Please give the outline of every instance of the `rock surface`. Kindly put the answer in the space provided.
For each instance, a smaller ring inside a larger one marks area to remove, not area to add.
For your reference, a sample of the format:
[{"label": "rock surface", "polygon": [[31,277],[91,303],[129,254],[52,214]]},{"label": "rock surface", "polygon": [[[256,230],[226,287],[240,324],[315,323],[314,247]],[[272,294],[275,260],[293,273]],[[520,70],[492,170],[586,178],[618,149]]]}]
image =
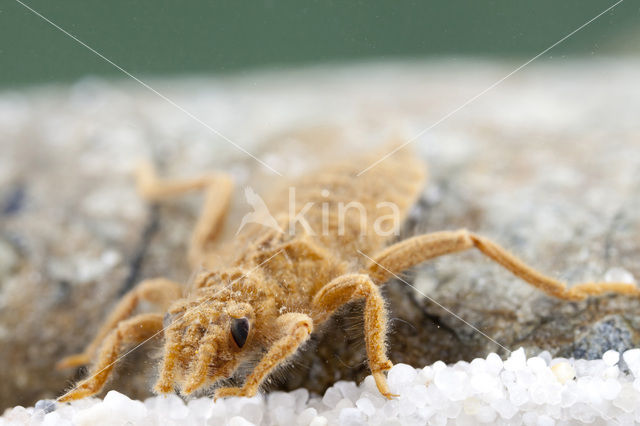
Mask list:
[{"label": "rock surface", "polygon": [[[190,276],[184,253],[200,198],[191,194],[155,208],[137,198],[130,175],[138,159],[154,158],[166,176],[188,176],[216,168],[230,171],[239,183],[268,187],[271,172],[165,101],[133,83],[86,80],[69,87],[52,87],[0,93],[0,347],[0,400],[3,408],[55,397],[71,383],[74,373],[53,371],[55,361],[84,347],[119,296],[141,279],[160,275],[186,283]],[[404,231],[404,235],[464,227],[494,239],[540,270],[570,282],[640,278],[640,123],[636,116],[640,108],[639,63],[629,60],[532,64],[420,136],[413,145],[429,165],[431,178]],[[410,137],[429,127],[511,71],[518,65],[459,61],[444,61],[420,64],[369,65],[246,75],[241,78],[152,81],[150,85],[285,175],[293,174],[343,153],[342,145],[367,149],[400,125]],[[565,303],[548,298],[474,252],[435,259],[404,276],[427,298],[397,280],[384,287],[392,313],[389,347],[391,360],[419,366],[474,358],[523,346],[531,356],[545,348],[554,356],[598,358],[608,349],[620,351],[640,345],[640,302],[613,295],[579,303]],[[282,376],[279,388],[305,387],[318,393],[339,379],[361,379],[367,374],[358,305],[339,315]],[[159,342],[150,342],[125,360],[109,387],[137,399],[148,395]],[[234,233],[238,214],[231,214],[228,233]],[[235,210],[246,210],[239,190]]]}]

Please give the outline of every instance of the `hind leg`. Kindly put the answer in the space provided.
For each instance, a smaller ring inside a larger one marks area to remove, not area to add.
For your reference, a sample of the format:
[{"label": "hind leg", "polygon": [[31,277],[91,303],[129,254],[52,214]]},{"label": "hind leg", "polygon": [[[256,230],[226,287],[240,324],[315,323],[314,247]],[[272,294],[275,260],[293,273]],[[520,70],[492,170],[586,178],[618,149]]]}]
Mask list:
[{"label": "hind leg", "polygon": [[377,283],[382,283],[390,277],[422,262],[443,255],[475,248],[488,257],[531,285],[551,296],[566,300],[582,300],[590,296],[603,294],[609,292],[636,296],[640,296],[640,291],[634,284],[609,282],[583,283],[567,288],[566,284],[543,274],[530,267],[506,250],[487,238],[471,233],[465,230],[437,232],[418,236],[394,244],[371,258],[361,253],[371,261],[368,271]]},{"label": "hind leg", "polygon": [[205,200],[199,217],[193,231],[188,252],[188,260],[193,269],[201,265],[208,244],[214,240],[221,228],[230,205],[233,186],[232,180],[229,175],[222,173],[217,173],[190,179],[176,180],[166,180],[158,178],[156,171],[151,163],[144,162],[137,168],[137,188],[142,197],[151,201],[158,201],[173,197],[190,191],[205,190]]},{"label": "hind leg", "polygon": [[82,353],[69,356],[63,359],[57,364],[56,368],[60,369],[85,365],[90,362],[108,334],[117,327],[120,322],[128,318],[133,312],[141,300],[146,300],[156,305],[164,312],[172,302],[181,297],[181,285],[163,278],[144,280],[122,298],[105,321],[92,341]]},{"label": "hind leg", "polygon": [[59,401],[64,402],[79,399],[96,394],[101,390],[109,377],[117,361],[121,358],[120,354],[126,346],[133,344],[141,345],[162,332],[163,328],[163,319],[161,314],[141,314],[127,320],[119,322],[117,327],[111,331],[103,342],[98,353],[97,361],[92,369],[89,377],[81,381],[71,390],[59,398]]}]

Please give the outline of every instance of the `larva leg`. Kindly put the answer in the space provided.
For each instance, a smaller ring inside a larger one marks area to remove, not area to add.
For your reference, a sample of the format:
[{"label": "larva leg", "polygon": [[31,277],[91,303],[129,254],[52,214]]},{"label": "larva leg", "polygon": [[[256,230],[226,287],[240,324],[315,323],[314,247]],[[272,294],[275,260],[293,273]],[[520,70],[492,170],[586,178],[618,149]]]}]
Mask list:
[{"label": "larva leg", "polygon": [[539,289],[548,295],[567,300],[582,300],[591,295],[598,295],[609,292],[639,296],[640,292],[634,284],[609,282],[591,283],[582,283],[567,289],[566,284],[539,272],[530,267],[503,248],[490,240],[464,230],[439,232],[417,236],[390,246],[372,258],[372,263],[368,269],[371,276],[379,283],[386,281],[391,275],[400,273],[405,270],[422,262],[440,256],[475,248],[488,257],[528,283]]},{"label": "larva leg", "polygon": [[215,393],[215,398],[235,396],[254,396],[257,392],[260,385],[276,367],[284,362],[297,351],[302,344],[307,341],[313,330],[313,321],[309,316],[299,313],[286,313],[277,318],[277,329],[282,331],[284,335],[274,342],[266,353],[247,378],[244,384],[241,388],[237,387],[227,387],[219,388]]},{"label": "larva leg", "polygon": [[61,360],[56,367],[60,369],[85,365],[89,363],[108,334],[117,327],[119,323],[129,317],[137,306],[140,300],[146,300],[158,306],[162,311],[166,311],[170,304],[181,296],[181,285],[163,278],[157,279],[145,280],[138,285],[124,296],[118,303],[100,329],[92,341],[82,353],[69,356]]},{"label": "larva leg", "polygon": [[176,327],[169,326],[165,329],[164,334],[165,335],[164,356],[163,361],[160,367],[159,377],[154,387],[156,393],[164,394],[174,391],[174,383],[176,379],[176,370],[182,354],[183,346],[181,340],[181,331]]},{"label": "larva leg", "polygon": [[139,343],[151,338],[162,331],[162,315],[158,314],[141,314],[129,319],[125,321],[121,321],[115,329],[111,331],[100,347],[96,364],[94,365],[88,378],[83,380],[69,392],[58,399],[63,402],[79,399],[93,395],[100,391],[109,377],[120,354],[124,348],[128,345]]},{"label": "larva leg", "polygon": [[[201,387],[206,382],[212,383],[221,376],[215,376],[211,377],[209,373],[209,366],[215,357],[218,344],[222,337],[221,334],[222,331],[218,328],[214,328],[207,331],[205,335],[198,341],[198,347],[197,356],[195,356],[195,363],[191,366],[189,375],[185,379],[181,390],[183,394],[188,395]],[[167,389],[170,387],[165,385],[157,387],[160,390]],[[171,382],[164,380],[168,383]]]},{"label": "larva leg", "polygon": [[389,390],[384,372],[392,367],[391,361],[387,358],[385,341],[387,326],[387,314],[382,297],[378,288],[367,274],[350,274],[338,277],[323,287],[315,296],[312,304],[314,311],[318,313],[320,323],[327,318],[340,307],[349,302],[358,299],[365,298],[364,324],[366,349],[370,368],[380,393],[390,399],[393,395]]},{"label": "larva leg", "polygon": [[230,204],[233,187],[232,179],[226,173],[217,173],[190,179],[178,180],[162,180],[158,178],[152,163],[145,162],[140,164],[137,170],[137,188],[142,197],[151,201],[158,201],[179,195],[194,190],[205,190],[205,198],[202,210],[193,231],[188,253],[188,260],[193,268],[200,266],[207,244],[214,240],[221,228]]}]

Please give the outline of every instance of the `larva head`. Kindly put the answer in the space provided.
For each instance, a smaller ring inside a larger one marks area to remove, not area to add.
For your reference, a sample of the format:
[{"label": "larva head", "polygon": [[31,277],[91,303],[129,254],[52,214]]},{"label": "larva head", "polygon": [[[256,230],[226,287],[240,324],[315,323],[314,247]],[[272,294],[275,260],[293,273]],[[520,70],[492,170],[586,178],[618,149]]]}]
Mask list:
[{"label": "larva head", "polygon": [[156,391],[160,393],[172,392],[176,384],[185,395],[223,379],[232,377],[239,366],[253,354],[258,346],[254,334],[255,316],[253,308],[249,304],[230,300],[205,300],[198,303],[192,301],[191,306],[178,305],[171,308],[165,319],[165,341],[164,358],[159,379],[155,387]]}]

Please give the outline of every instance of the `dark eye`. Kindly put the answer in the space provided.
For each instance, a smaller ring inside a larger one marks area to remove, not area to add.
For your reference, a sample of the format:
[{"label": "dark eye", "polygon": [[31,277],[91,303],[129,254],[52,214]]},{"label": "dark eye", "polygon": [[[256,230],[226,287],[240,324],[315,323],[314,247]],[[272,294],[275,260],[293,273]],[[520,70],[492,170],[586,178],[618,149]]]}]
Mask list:
[{"label": "dark eye", "polygon": [[240,318],[236,319],[233,319],[231,325],[231,333],[234,340],[240,349],[243,347],[247,339],[249,330],[249,320],[246,318]]}]

